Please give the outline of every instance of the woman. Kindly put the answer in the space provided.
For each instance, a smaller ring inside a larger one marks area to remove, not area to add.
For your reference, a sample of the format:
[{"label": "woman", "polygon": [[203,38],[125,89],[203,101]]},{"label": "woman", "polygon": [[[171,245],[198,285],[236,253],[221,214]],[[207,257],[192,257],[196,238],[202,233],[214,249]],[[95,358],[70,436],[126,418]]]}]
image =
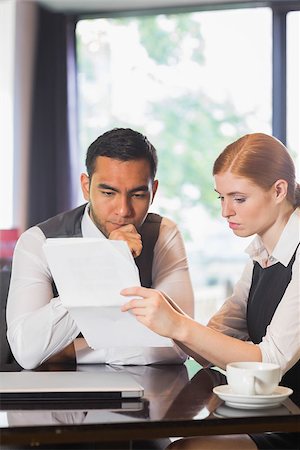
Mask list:
[{"label": "woman", "polygon": [[[299,274],[300,260],[299,236],[300,212],[300,186],[295,179],[295,166],[285,146],[275,138],[261,133],[248,134],[226,147],[214,163],[213,172],[216,189],[221,202],[222,214],[235,234],[242,237],[257,235],[247,249],[250,259],[231,297],[227,299],[221,309],[212,317],[207,326],[202,325],[180,312],[176,305],[161,292],[140,287],[129,288],[122,291],[123,295],[140,297],[130,301],[123,306],[123,311],[131,311],[139,321],[155,332],[174,339],[203,365],[210,363],[224,369],[227,363],[235,361],[260,361],[278,363],[284,375],[281,384],[294,389],[293,400],[299,403],[300,355],[300,319],[299,315],[300,301],[300,278]],[[170,448],[191,449],[255,449],[278,448],[299,449],[299,436],[295,433],[274,433],[268,434],[185,439],[174,443]]]}]

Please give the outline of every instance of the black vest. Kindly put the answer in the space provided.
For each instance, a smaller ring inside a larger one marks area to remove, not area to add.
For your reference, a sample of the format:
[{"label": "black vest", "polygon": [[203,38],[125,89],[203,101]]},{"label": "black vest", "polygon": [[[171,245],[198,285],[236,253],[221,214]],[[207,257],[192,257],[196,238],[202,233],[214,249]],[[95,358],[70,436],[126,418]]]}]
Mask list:
[{"label": "black vest", "polygon": [[[249,295],[247,309],[247,324],[250,338],[253,343],[257,344],[261,342],[266,333],[267,326],[269,325],[276,310],[292,278],[292,268],[295,260],[296,254],[299,244],[296,249],[287,267],[286,267],[279,262],[269,267],[262,268],[258,262],[254,263],[252,279]],[[296,403],[300,404],[300,360],[282,377],[281,385],[292,388],[294,392],[291,399]]]},{"label": "black vest", "polygon": [[[152,268],[154,251],[154,247],[159,235],[160,226],[162,217],[156,214],[149,213],[139,231],[142,238],[143,248],[141,254],[134,260],[139,270],[140,275],[141,285],[145,287],[152,287]],[[86,205],[82,205],[70,211],[62,213],[37,225],[42,231],[47,238],[78,237],[82,237],[81,222]]]}]

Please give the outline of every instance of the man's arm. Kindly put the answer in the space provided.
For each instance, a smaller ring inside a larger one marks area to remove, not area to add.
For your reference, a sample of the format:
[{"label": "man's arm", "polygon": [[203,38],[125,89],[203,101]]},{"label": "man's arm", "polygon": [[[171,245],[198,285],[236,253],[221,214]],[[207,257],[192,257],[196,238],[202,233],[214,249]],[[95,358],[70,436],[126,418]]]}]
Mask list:
[{"label": "man's arm", "polygon": [[[163,218],[160,227],[159,236],[154,249],[154,254],[152,272],[152,287],[161,291],[169,297],[173,299],[180,309],[186,314],[193,317],[194,313],[194,297],[189,272],[187,259],[183,239],[175,223],[168,219]],[[174,347],[156,348],[144,349],[144,357],[148,364],[163,363],[168,364],[181,363],[185,361],[187,354],[191,354],[187,349],[174,343]]]},{"label": "man's arm", "polygon": [[168,219],[163,218],[160,229],[159,237],[154,250],[153,268],[152,273],[153,283],[152,287],[165,293],[187,314],[192,317],[194,316],[194,296],[189,271],[187,258],[183,239],[179,230],[175,223]]},{"label": "man's arm", "polygon": [[8,340],[15,358],[21,366],[27,369],[35,368],[50,357],[59,353],[73,342],[79,332],[75,323],[67,311],[62,305],[59,298],[53,298],[51,275],[42,248],[45,238],[39,227],[33,227],[25,232],[20,238],[15,249],[12,270],[12,274],[7,304],[7,312]]}]

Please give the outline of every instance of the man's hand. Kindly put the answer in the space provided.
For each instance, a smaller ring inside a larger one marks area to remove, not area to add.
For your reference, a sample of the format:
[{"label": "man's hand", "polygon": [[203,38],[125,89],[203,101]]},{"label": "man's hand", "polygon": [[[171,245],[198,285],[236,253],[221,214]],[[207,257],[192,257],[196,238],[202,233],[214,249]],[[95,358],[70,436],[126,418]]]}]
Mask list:
[{"label": "man's hand", "polygon": [[109,238],[111,240],[123,240],[127,243],[134,258],[138,257],[140,254],[142,250],[142,241],[141,236],[137,231],[134,225],[130,224],[127,224],[115,230],[110,233]]}]

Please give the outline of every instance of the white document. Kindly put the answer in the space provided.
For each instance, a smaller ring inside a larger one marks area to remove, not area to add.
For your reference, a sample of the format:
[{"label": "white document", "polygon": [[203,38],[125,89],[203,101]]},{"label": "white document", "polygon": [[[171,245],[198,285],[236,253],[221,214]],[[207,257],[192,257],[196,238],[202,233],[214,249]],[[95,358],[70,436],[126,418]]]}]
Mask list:
[{"label": "white document", "polygon": [[138,322],[132,314],[127,312],[121,312],[121,305],[130,299],[119,294],[122,289],[133,286],[140,286],[139,272],[129,248],[125,242],[120,240],[116,241],[106,239],[86,238],[49,238],[44,245],[44,251],[62,303],[74,319],[90,347],[94,349],[131,346],[160,347],[172,346],[173,344],[171,340],[154,333]]},{"label": "white document", "polygon": [[139,272],[128,246],[124,241],[114,241],[106,239],[86,238],[52,238],[45,241],[44,251],[62,302],[65,307],[110,306],[123,305],[127,299],[119,294],[123,288],[133,286],[140,286]]}]

